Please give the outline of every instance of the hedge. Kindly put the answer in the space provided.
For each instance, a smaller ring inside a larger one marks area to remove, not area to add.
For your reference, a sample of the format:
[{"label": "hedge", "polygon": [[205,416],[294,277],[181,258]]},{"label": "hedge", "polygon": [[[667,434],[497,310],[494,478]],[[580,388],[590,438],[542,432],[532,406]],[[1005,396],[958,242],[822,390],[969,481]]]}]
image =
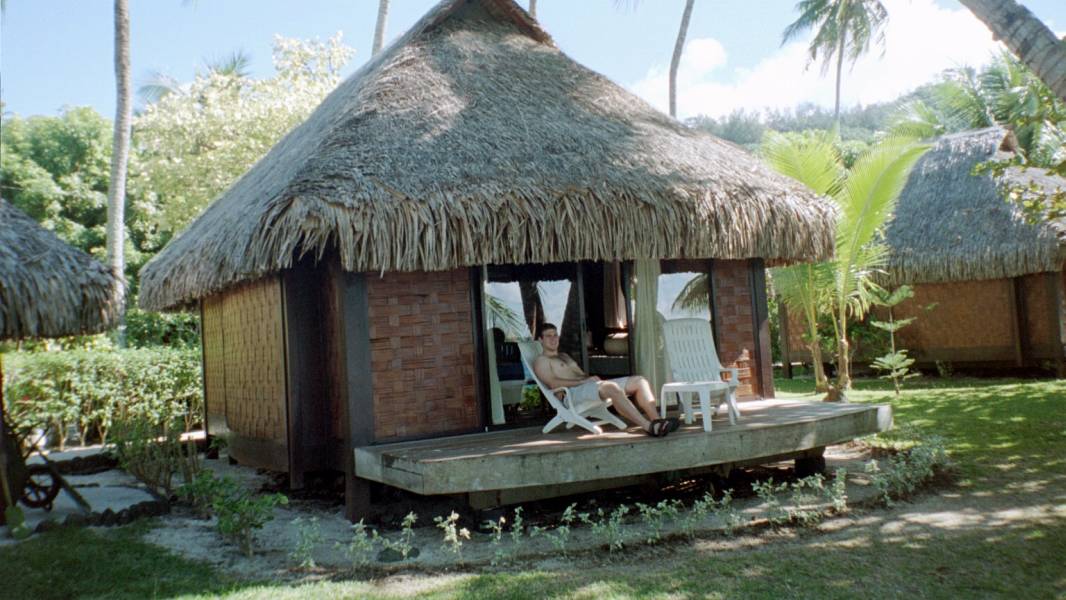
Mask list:
[{"label": "hedge", "polygon": [[101,349],[22,353],[12,353],[4,356],[5,404],[10,418],[18,430],[42,429],[50,432],[60,447],[64,447],[69,426],[76,427],[83,443],[94,441],[104,443],[116,420],[125,417],[145,418],[154,423],[181,421],[186,428],[200,426],[203,402],[199,349],[142,348],[123,350]]}]

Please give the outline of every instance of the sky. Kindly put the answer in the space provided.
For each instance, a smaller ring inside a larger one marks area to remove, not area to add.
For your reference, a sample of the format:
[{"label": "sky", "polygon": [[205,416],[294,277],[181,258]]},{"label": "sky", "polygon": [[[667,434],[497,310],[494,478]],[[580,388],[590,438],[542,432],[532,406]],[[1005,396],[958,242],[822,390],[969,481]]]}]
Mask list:
[{"label": "sky", "polygon": [[[186,82],[207,62],[241,50],[252,57],[252,76],[265,77],[272,73],[271,44],[274,36],[325,39],[339,32],[357,54],[344,73],[348,74],[368,59],[378,0],[130,0],[132,73],[135,87],[147,82],[156,71]],[[807,68],[806,39],[781,46],[781,32],[794,17],[793,0],[696,0],[679,76],[679,117],[720,116],[737,109],[787,108],[806,101],[830,107],[833,101],[833,75],[822,76],[817,64]],[[106,0],[10,0],[0,18],[0,91],[5,113],[22,115],[56,115],[65,106],[90,105],[109,118],[114,114],[114,95],[112,3]],[[612,0],[539,0],[538,19],[565,53],[666,110],[668,67],[684,0],[651,0],[619,2]],[[845,73],[843,99],[845,107],[890,100],[935,77],[944,68],[986,63],[997,47],[989,31],[955,0],[883,0],[890,16],[884,53],[873,52]],[[386,40],[398,37],[436,2],[432,0],[392,0]],[[1066,30],[1066,0],[1024,0],[1024,4],[1061,36]]]}]

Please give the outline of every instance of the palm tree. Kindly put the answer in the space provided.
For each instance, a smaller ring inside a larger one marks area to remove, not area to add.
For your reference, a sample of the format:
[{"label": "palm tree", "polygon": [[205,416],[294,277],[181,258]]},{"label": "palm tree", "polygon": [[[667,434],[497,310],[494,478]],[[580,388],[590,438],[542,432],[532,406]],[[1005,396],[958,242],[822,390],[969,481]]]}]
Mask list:
[{"label": "palm tree", "polygon": [[537,8],[537,0],[529,0],[529,7],[528,12],[531,17],[536,18]]},{"label": "palm tree", "polygon": [[[208,73],[229,78],[236,82],[250,77],[251,56],[243,50],[239,49],[227,56],[217,59],[205,62]],[[181,82],[169,75],[155,70],[146,82],[138,88],[137,94],[143,104],[152,104],[173,93],[182,93]]]},{"label": "palm tree", "polygon": [[[841,156],[829,134],[823,133],[800,137],[771,133],[765,138],[761,151],[763,156],[774,169],[801,182],[820,195],[831,196],[838,193],[845,173]],[[801,315],[807,328],[805,338],[812,360],[817,392],[826,392],[830,388],[824,371],[817,317],[829,307],[833,276],[832,264],[828,263],[794,265],[771,270],[771,279],[775,292],[790,310]]]},{"label": "palm tree", "polygon": [[805,184],[817,193],[831,197],[839,208],[834,259],[823,263],[774,269],[771,275],[775,289],[789,308],[802,314],[808,328],[808,342],[816,368],[821,364],[818,343],[817,316],[829,313],[837,346],[837,383],[829,387],[830,397],[834,399],[850,388],[850,350],[847,335],[849,319],[861,319],[869,308],[872,290],[876,289],[872,276],[885,260],[887,248],[879,240],[879,233],[892,212],[913,165],[928,147],[916,144],[908,138],[887,138],[859,158],[849,172],[845,171],[832,134],[820,133],[805,136],[770,134],[761,152],[773,168]]},{"label": "palm tree", "polygon": [[117,281],[114,292],[119,312],[118,340],[120,345],[124,344],[125,293],[124,218],[126,180],[131,128],[130,47],[128,0],[114,0],[115,39],[114,60],[116,79],[116,110],[109,186],[106,234],[107,262]]},{"label": "palm tree", "polygon": [[387,19],[389,8],[390,0],[379,0],[378,12],[373,39],[371,57],[375,56],[382,50]]},{"label": "palm tree", "polygon": [[[678,33],[675,39],[675,43],[672,55],[668,78],[669,96],[669,115],[677,119],[677,76],[692,13],[694,6],[694,0],[686,0]],[[616,7],[631,6],[636,6],[640,0],[615,0]]]},{"label": "palm tree", "polygon": [[822,71],[824,76],[834,56],[836,60],[835,118],[839,124],[842,72],[845,56],[853,64],[857,59],[868,51],[872,42],[883,48],[884,42],[883,28],[889,16],[880,0],[802,0],[795,6],[800,16],[783,31],[782,45],[811,29],[815,28],[816,32],[808,47],[810,63],[822,57]]},{"label": "palm tree", "polygon": [[1013,0],[959,0],[980,20],[1030,69],[1037,75],[1060,100],[1066,101],[1066,40],[1059,40],[1052,31],[1026,8]]}]

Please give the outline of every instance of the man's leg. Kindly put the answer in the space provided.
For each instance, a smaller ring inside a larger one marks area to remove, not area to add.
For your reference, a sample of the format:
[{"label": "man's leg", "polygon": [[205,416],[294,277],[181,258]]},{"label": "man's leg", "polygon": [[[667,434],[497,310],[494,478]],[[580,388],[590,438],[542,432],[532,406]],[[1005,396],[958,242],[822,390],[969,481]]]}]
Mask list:
[{"label": "man's leg", "polygon": [[658,418],[656,406],[655,396],[651,389],[648,381],[643,376],[630,376],[626,383],[625,394],[634,396],[636,405],[652,420]]},{"label": "man's leg", "polygon": [[618,412],[630,422],[638,425],[646,431],[650,431],[650,421],[658,417],[653,414],[652,419],[647,419],[634,405],[628,398],[624,390],[614,382],[608,381],[600,383],[598,388],[601,399],[610,399],[613,405]]}]

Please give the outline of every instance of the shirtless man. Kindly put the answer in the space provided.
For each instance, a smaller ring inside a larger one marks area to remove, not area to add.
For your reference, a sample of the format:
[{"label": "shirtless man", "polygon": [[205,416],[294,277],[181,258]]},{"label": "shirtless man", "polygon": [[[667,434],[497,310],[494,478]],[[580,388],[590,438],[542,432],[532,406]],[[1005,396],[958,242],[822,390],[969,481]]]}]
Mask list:
[{"label": "shirtless man", "polygon": [[[646,379],[640,376],[632,376],[603,381],[599,377],[586,375],[574,360],[566,354],[559,352],[560,339],[557,327],[550,323],[543,323],[538,328],[537,337],[541,342],[543,353],[534,360],[533,369],[538,378],[550,388],[566,387],[579,400],[588,394],[597,394],[600,399],[610,399],[618,412],[629,421],[639,426],[649,435],[661,437],[678,428],[679,422],[675,419],[660,419],[656,412],[655,397]],[[628,398],[633,394],[637,405]]]}]

